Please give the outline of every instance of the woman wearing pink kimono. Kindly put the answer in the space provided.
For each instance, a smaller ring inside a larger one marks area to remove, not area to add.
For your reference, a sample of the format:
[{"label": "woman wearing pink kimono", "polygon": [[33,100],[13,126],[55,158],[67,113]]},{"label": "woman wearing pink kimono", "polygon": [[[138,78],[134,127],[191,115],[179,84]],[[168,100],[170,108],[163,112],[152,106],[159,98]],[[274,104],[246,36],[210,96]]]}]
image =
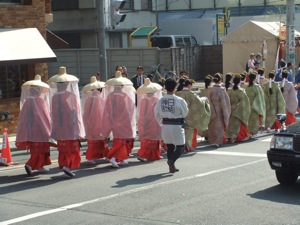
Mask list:
[{"label": "woman wearing pink kimono", "polygon": [[102,131],[101,136],[106,138],[112,135],[113,139],[113,144],[107,155],[107,157],[114,168],[119,168],[118,161],[122,165],[128,165],[127,159],[128,159],[129,152],[132,148],[132,144],[134,139],[136,135],[136,119],[135,94],[135,90],[131,81],[127,78],[123,77],[120,71],[117,71],[115,78],[112,78],[106,82],[107,96],[103,115],[102,124]]},{"label": "woman wearing pink kimono", "polygon": [[217,147],[222,144],[226,144],[226,129],[228,125],[231,112],[230,105],[230,100],[225,88],[221,86],[222,80],[222,76],[219,72],[213,76],[213,80],[215,83],[211,88],[207,96],[210,103],[211,115],[207,133],[208,135],[208,139],[209,143]]},{"label": "woman wearing pink kimono", "polygon": [[16,142],[16,146],[20,149],[24,149],[29,148],[30,152],[30,158],[25,165],[26,172],[29,176],[32,175],[32,170],[37,170],[40,172],[46,172],[49,170],[43,167],[51,164],[50,155],[50,144],[49,140],[51,131],[51,123],[49,105],[49,85],[41,81],[41,75],[36,75],[34,80],[28,81],[22,85],[22,89],[20,106],[21,110],[19,116],[19,120],[17,128]]},{"label": "woman wearing pink kimono", "polygon": [[86,158],[89,164],[95,164],[94,160],[99,160],[97,159],[103,158],[107,156],[109,150],[108,148],[108,144],[105,138],[100,137],[103,114],[105,103],[105,94],[104,92],[105,82],[97,81],[96,77],[92,75],[90,83],[83,87],[82,92],[82,105],[84,110],[83,115],[83,120],[85,128],[86,136],[88,147],[86,153]]},{"label": "woman wearing pink kimono", "polygon": [[142,161],[157,160],[161,159],[161,148],[160,143],[162,139],[161,134],[161,125],[157,121],[154,114],[154,109],[158,101],[162,96],[162,86],[156,83],[152,83],[149,78],[146,78],[144,84],[137,89],[138,101],[138,134],[141,144],[137,154],[138,156],[138,160]]},{"label": "woman wearing pink kimono", "polygon": [[85,136],[84,126],[82,118],[79,94],[78,85],[78,78],[72,75],[66,74],[66,67],[59,67],[59,73],[48,80],[50,87],[50,100],[51,106],[52,128],[51,138],[57,140],[58,149],[59,153],[58,160],[59,167],[63,170],[65,174],[72,178],[75,174],[69,169],[75,169],[80,167],[81,158],[80,153],[80,139],[84,138]]},{"label": "woman wearing pink kimono", "polygon": [[298,101],[296,92],[294,86],[292,82],[288,81],[288,74],[287,70],[283,70],[282,73],[282,77],[283,79],[281,83],[281,90],[283,94],[283,97],[285,101],[286,105],[286,118],[285,125],[289,125],[296,122],[295,114],[297,110],[298,105]]}]

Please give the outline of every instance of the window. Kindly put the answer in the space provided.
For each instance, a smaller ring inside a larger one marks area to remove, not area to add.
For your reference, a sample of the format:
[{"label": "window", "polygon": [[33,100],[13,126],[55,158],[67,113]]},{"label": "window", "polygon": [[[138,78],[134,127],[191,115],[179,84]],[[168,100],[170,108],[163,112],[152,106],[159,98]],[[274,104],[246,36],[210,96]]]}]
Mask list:
[{"label": "window", "polygon": [[8,3],[9,4],[21,4],[22,2],[22,0],[0,0],[0,4]]},{"label": "window", "polygon": [[167,48],[169,48],[173,46],[172,42],[172,38],[170,37],[152,37],[151,40],[152,43],[152,47]]},{"label": "window", "polygon": [[141,10],[147,10],[151,11],[152,9],[152,0],[141,0]]},{"label": "window", "polygon": [[123,10],[134,10],[134,0],[126,0],[125,7],[124,5]]},{"label": "window", "polygon": [[183,38],[184,40],[184,45],[187,46],[191,46],[191,41],[190,37],[185,37]]},{"label": "window", "polygon": [[27,65],[3,65],[5,66],[0,66],[0,99],[7,99],[11,98],[20,97],[21,91],[21,85],[27,80],[28,76],[28,74]]},{"label": "window", "polygon": [[68,10],[75,10],[79,9],[79,0],[52,0],[51,2],[51,6],[53,11]]}]

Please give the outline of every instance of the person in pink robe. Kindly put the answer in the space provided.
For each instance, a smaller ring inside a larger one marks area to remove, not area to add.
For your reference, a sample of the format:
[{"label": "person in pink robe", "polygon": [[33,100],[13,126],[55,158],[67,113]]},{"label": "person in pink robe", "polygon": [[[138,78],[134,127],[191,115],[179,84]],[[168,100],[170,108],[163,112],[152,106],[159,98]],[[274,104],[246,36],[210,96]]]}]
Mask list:
[{"label": "person in pink robe", "polygon": [[69,169],[75,169],[80,167],[81,158],[80,153],[80,139],[84,138],[85,134],[82,118],[78,87],[78,80],[75,76],[67,74],[65,67],[59,67],[59,74],[50,78],[48,82],[54,97],[50,98],[51,104],[51,115],[53,120],[51,138],[57,140],[59,154],[58,159],[59,166],[70,178],[76,175]]},{"label": "person in pink robe", "polygon": [[118,162],[122,165],[126,165],[129,163],[127,161],[129,153],[128,149],[133,147],[133,140],[136,135],[135,103],[135,90],[130,80],[122,76],[121,72],[117,70],[115,78],[110,79],[106,82],[108,94],[105,105],[102,122],[102,131],[101,136],[105,138],[110,136],[111,133],[113,137],[113,144],[107,155],[107,157],[110,161],[113,167],[117,168],[119,167]]},{"label": "person in pink robe", "polygon": [[137,154],[138,155],[137,159],[143,162],[151,160],[157,160],[161,159],[161,147],[160,143],[162,139],[161,134],[161,125],[157,121],[154,114],[154,108],[158,101],[162,96],[162,89],[161,85],[151,82],[149,78],[145,78],[145,82],[142,86],[138,88],[137,92],[139,104],[138,105],[138,134],[141,144]]},{"label": "person in pink robe", "polygon": [[91,83],[83,87],[82,92],[83,106],[84,110],[83,117],[84,124],[85,126],[86,136],[88,147],[86,153],[86,158],[89,164],[95,164],[94,160],[106,157],[109,150],[107,140],[101,137],[100,138],[101,129],[101,125],[105,103],[104,94],[103,90],[105,86],[104,82],[97,81],[94,75],[91,79]]},{"label": "person in pink robe", "polygon": [[45,83],[41,81],[41,75],[36,75],[34,80],[26,82],[22,85],[21,104],[20,103],[21,109],[18,122],[16,140],[16,144],[17,148],[22,149],[29,149],[30,153],[30,159],[26,162],[25,167],[26,172],[29,176],[32,175],[32,170],[37,170],[42,173],[50,171],[43,166],[51,165],[50,154],[50,144],[49,140],[51,131],[51,123],[49,107],[49,86]]}]

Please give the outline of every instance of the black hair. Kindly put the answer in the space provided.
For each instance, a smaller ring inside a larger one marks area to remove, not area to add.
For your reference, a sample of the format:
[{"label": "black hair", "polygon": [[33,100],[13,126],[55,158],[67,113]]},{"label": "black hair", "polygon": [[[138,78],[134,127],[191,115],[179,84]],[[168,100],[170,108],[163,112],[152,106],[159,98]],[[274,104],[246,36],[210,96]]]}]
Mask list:
[{"label": "black hair", "polygon": [[184,82],[184,86],[187,87],[188,85],[192,85],[193,83],[191,79],[186,79]]},{"label": "black hair", "polygon": [[222,74],[220,73],[216,73],[215,75],[214,73],[213,80],[216,84],[217,83],[222,80]]},{"label": "black hair", "polygon": [[207,75],[204,80],[206,90],[208,88],[212,81],[213,77],[211,75]]},{"label": "black hair", "polygon": [[168,92],[172,92],[174,91],[177,84],[176,80],[173,78],[167,78],[165,82],[165,87],[167,91]]},{"label": "black hair", "polygon": [[184,78],[180,78],[178,82],[179,84],[176,91],[178,91],[176,92],[182,91],[183,87],[184,87],[184,83],[186,79]]},{"label": "black hair", "polygon": [[227,91],[231,83],[230,82],[232,78],[232,74],[231,73],[227,73],[225,76],[225,87]]},{"label": "black hair", "polygon": [[137,69],[138,71],[138,69],[142,69],[143,71],[143,67],[142,66],[138,66]]},{"label": "black hair", "polygon": [[238,90],[239,89],[238,85],[240,82],[241,81],[241,77],[239,76],[234,76],[233,80],[234,86],[233,85],[233,90]]},{"label": "black hair", "polygon": [[244,81],[246,77],[246,73],[244,72],[240,74],[241,77],[241,81]]},{"label": "black hair", "polygon": [[261,69],[258,69],[257,73],[262,76],[263,74],[264,76],[264,70],[260,68]]},{"label": "black hair", "polygon": [[[272,80],[274,79],[275,75],[276,74],[272,71],[271,71],[268,76],[269,76],[269,79]],[[269,94],[272,95],[273,93],[272,87],[269,87]]]},{"label": "black hair", "polygon": [[249,83],[248,87],[249,87],[253,86],[254,82],[254,81],[256,78],[256,74],[252,73],[250,73],[249,76]]},{"label": "black hair", "polygon": [[[283,78],[287,79],[288,77],[288,71],[287,70],[283,70],[282,73],[282,78],[285,79]],[[281,87],[281,91],[283,94],[284,90],[284,86]]]}]

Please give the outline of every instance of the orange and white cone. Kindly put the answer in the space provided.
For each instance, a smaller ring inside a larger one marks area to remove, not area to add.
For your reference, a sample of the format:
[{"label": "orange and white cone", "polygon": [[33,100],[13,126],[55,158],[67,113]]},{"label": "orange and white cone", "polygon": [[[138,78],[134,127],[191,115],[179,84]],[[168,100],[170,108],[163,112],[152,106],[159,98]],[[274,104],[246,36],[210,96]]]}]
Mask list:
[{"label": "orange and white cone", "polygon": [[7,130],[5,127],[3,130],[2,150],[1,153],[1,158],[2,158],[1,162],[5,164],[6,163],[12,163],[12,159],[11,155],[10,146],[8,139],[8,135]]}]

